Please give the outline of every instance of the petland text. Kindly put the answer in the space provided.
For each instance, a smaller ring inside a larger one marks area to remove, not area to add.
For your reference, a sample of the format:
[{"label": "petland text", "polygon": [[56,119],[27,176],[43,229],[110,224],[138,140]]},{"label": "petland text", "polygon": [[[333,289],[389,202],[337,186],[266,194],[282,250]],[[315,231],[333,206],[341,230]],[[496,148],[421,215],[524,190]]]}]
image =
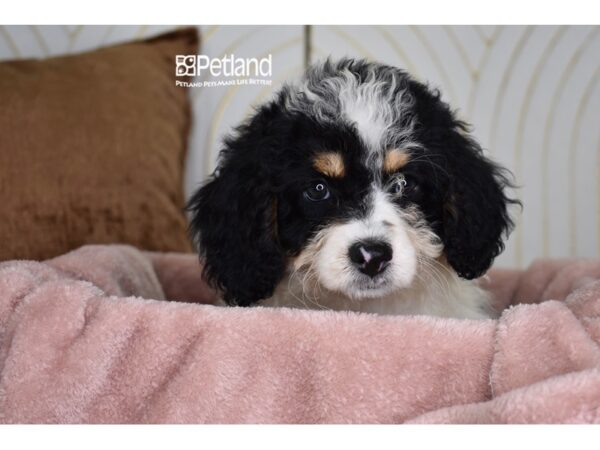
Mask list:
[{"label": "petland text", "polygon": [[256,58],[238,58],[233,53],[220,58],[214,58],[204,55],[176,55],[176,77],[197,77],[202,76],[207,70],[212,77],[272,77],[272,54],[260,59]]}]

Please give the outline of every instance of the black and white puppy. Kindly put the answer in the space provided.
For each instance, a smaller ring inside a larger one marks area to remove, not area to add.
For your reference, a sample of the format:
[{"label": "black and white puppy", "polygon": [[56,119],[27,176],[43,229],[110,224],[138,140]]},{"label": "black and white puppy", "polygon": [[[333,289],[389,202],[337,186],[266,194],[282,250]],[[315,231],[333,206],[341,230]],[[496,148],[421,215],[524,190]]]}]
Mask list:
[{"label": "black and white puppy", "polygon": [[188,206],[192,213],[191,231],[199,247],[206,279],[220,290],[228,305],[250,306],[260,301],[262,305],[362,311],[386,314],[422,314],[461,318],[483,318],[492,315],[488,294],[472,280],[484,274],[503,247],[502,237],[513,227],[507,208],[513,202],[503,190],[510,184],[502,169],[490,161],[441,97],[397,68],[362,60],[344,59],[337,62],[326,61],[310,68],[299,83],[285,85],[273,100],[264,105],[224,143],[219,165],[212,178],[192,197]]}]

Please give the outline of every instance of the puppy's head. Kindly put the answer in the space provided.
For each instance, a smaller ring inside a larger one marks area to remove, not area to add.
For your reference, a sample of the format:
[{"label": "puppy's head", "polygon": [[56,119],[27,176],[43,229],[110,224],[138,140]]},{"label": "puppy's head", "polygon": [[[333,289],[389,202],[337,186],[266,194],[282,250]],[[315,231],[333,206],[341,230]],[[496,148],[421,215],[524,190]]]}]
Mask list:
[{"label": "puppy's head", "polygon": [[217,172],[190,200],[191,229],[205,263],[205,277],[223,292],[227,303],[247,306],[271,295],[288,269],[305,275],[303,280],[354,299],[380,297],[408,287],[441,260],[463,278],[472,279],[483,274],[503,248],[502,235],[513,227],[506,208],[512,201],[503,193],[508,182],[501,169],[484,157],[480,148],[438,95],[397,68],[347,58],[336,63],[329,61],[311,68],[298,85],[286,85],[274,100],[263,106],[225,142]]}]

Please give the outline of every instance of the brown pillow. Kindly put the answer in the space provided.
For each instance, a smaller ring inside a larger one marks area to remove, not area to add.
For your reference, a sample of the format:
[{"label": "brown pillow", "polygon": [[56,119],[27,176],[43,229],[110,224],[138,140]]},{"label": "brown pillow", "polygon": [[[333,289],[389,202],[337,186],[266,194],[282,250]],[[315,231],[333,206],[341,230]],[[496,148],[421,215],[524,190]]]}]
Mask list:
[{"label": "brown pillow", "polygon": [[143,249],[162,251],[191,251],[183,208],[183,168],[191,116],[187,89],[175,86],[175,54],[197,54],[199,41],[196,29],[191,28],[163,35],[152,39],[110,47],[83,54],[40,60],[0,62],[0,259],[47,259],[89,243],[127,243]]}]

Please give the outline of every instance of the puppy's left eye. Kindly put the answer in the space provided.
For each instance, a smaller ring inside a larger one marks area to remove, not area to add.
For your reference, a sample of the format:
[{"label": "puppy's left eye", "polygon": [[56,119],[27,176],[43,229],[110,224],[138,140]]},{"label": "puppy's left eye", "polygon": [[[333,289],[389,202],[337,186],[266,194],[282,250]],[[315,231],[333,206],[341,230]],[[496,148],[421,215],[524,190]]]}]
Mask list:
[{"label": "puppy's left eye", "polygon": [[319,182],[312,186],[305,191],[304,192],[304,197],[309,200],[315,202],[324,201],[330,197],[330,192],[327,186],[324,182]]},{"label": "puppy's left eye", "polygon": [[408,184],[407,180],[403,174],[398,174],[391,180],[388,186],[388,192],[395,196],[400,196],[404,191]]}]

